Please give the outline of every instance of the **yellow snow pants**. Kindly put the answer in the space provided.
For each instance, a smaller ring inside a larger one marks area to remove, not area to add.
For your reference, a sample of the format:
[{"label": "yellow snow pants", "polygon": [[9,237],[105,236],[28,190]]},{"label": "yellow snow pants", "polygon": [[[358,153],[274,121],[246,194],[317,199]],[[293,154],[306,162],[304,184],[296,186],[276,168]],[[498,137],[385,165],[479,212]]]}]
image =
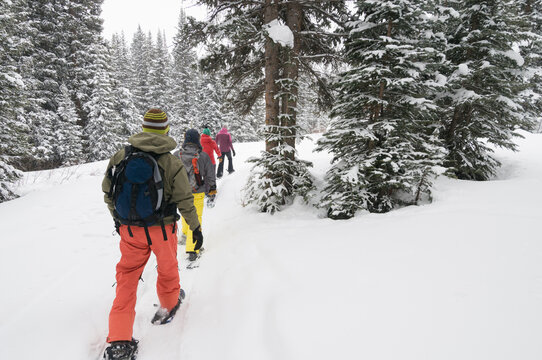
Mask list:
[{"label": "yellow snow pants", "polygon": [[[184,218],[182,218],[182,233],[186,235],[186,252],[194,252],[194,251],[198,254],[199,250],[194,250],[195,245],[195,242],[193,242],[193,237],[192,232],[189,227]],[[202,216],[204,205],[205,192],[199,193],[193,193],[194,201],[194,205],[195,205],[201,227],[201,231],[203,229],[202,222]]]}]

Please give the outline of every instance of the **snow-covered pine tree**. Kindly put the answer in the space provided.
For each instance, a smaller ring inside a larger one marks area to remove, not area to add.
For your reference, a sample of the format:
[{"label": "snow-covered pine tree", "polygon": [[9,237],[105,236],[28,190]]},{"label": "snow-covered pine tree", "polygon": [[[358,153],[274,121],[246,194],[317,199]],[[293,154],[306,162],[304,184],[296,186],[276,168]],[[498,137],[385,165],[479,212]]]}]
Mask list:
[{"label": "snow-covered pine tree", "polygon": [[132,67],[134,71],[133,82],[130,89],[134,97],[134,103],[140,114],[144,114],[148,109],[150,105],[150,101],[148,96],[150,87],[149,80],[152,62],[152,36],[150,33],[147,37],[139,25],[137,30],[133,37],[131,47],[131,53]]},{"label": "snow-covered pine tree", "polygon": [[194,45],[189,40],[189,31],[187,27],[187,18],[183,8],[181,9],[178,21],[177,32],[173,40],[174,45],[172,55],[172,64],[170,78],[170,84],[168,97],[171,102],[168,115],[171,122],[171,135],[180,141],[184,135],[185,131],[193,126],[196,102],[196,88],[198,80],[197,59]]},{"label": "snow-covered pine tree", "polygon": [[266,142],[266,151],[261,153],[261,157],[248,160],[254,164],[251,175],[245,187],[245,201],[256,204],[260,211],[274,213],[293,200],[294,196],[300,196],[307,202],[309,193],[314,187],[312,177],[307,169],[313,164],[296,157],[295,143],[299,129],[296,122],[297,117],[299,60],[301,45],[300,31],[303,13],[299,3],[286,4],[286,26],[279,21],[279,1],[268,0],[264,9],[262,33],[265,40],[265,80],[266,124],[263,128],[263,135]]},{"label": "snow-covered pine tree", "polygon": [[25,130],[27,127],[24,121],[24,109],[25,99],[23,78],[18,71],[17,64],[17,55],[21,50],[22,40],[17,32],[18,26],[15,20],[14,6],[11,1],[0,2],[0,41],[0,203],[16,197],[12,189],[13,182],[21,177],[22,173],[9,164],[15,163],[19,157],[25,154],[27,147]]},{"label": "snow-covered pine tree", "polygon": [[152,54],[152,58],[153,60],[149,75],[149,91],[148,95],[150,107],[157,107],[162,109],[168,113],[171,105],[171,100],[168,95],[168,91],[170,84],[170,80],[169,76],[171,69],[170,56],[167,47],[165,33],[158,31],[156,42],[153,47]]},{"label": "snow-covered pine tree", "polygon": [[[247,186],[246,200],[257,204],[260,210],[273,213],[298,195],[306,197],[312,186],[312,180],[307,169],[310,164],[296,157],[295,143],[299,136],[296,123],[298,90],[297,84],[300,68],[312,74],[316,74],[309,65],[313,62],[329,58],[334,54],[333,44],[335,37],[329,29],[329,23],[339,18],[346,8],[344,1],[325,2],[268,0],[259,2],[247,1],[224,1],[220,2],[201,0],[200,4],[209,6],[212,10],[211,20],[220,19],[217,24],[209,25],[205,24],[198,29],[204,36],[212,39],[209,45],[209,55],[202,62],[205,69],[226,69],[226,80],[235,93],[235,106],[245,115],[265,93],[266,111],[266,125],[261,130],[267,146],[261,158],[254,158],[255,168]],[[281,44],[283,34],[289,39]],[[326,84],[320,79],[319,84]]]},{"label": "snow-covered pine tree", "polygon": [[79,125],[84,128],[88,123],[89,109],[88,105],[91,100],[91,95],[95,90],[93,80],[96,76],[96,72],[101,70],[96,64],[102,53],[107,51],[102,35],[103,21],[100,16],[103,0],[79,0],[77,1],[66,1],[63,11],[66,22],[62,28],[65,38],[68,55],[66,59],[67,73],[63,82],[69,90],[75,105],[79,119]]},{"label": "snow-covered pine tree", "polygon": [[83,130],[79,124],[76,107],[65,84],[60,87],[61,95],[58,102],[57,114],[57,118],[52,119],[52,130],[58,142],[52,144],[51,155],[52,160],[55,167],[62,165],[68,166],[82,163],[85,159],[83,152],[82,134]]},{"label": "snow-covered pine tree", "polygon": [[434,68],[438,60],[435,49],[430,46],[432,38],[430,17],[425,14],[422,2],[405,0],[384,1],[358,1],[355,19],[349,23],[349,36],[346,46],[346,57],[351,67],[337,78],[338,98],[332,112],[333,119],[329,131],[319,140],[318,151],[328,150],[333,154],[333,165],[326,175],[326,183],[320,205],[326,210],[329,218],[342,219],[353,217],[356,211],[365,209],[374,212],[387,212],[397,205],[417,203],[422,193],[428,193],[434,169],[442,160],[443,152],[438,138],[437,109],[432,100],[435,91]]},{"label": "snow-covered pine tree", "polygon": [[68,76],[68,64],[67,60],[69,52],[68,34],[64,30],[67,26],[69,19],[66,1],[53,2],[42,0],[26,1],[23,6],[26,20],[25,34],[26,40],[32,44],[23,55],[24,60],[23,73],[27,87],[27,96],[31,101],[25,110],[30,123],[30,141],[32,148],[32,153],[24,162],[25,170],[48,168],[61,165],[55,162],[53,148],[56,144],[55,131],[69,131],[69,124],[58,122],[57,110],[62,97],[61,88]]},{"label": "snow-covered pine tree", "polygon": [[[307,75],[301,75],[299,81],[299,100],[298,98],[299,105],[298,122],[300,127],[304,133],[319,133],[324,132],[329,124],[329,110],[322,108],[318,105],[319,98],[317,88],[314,88],[312,82]],[[329,75],[324,75],[325,78],[332,77]]]},{"label": "snow-covered pine tree", "polygon": [[195,97],[192,122],[194,127],[201,130],[204,126],[208,126],[212,129],[214,129],[225,122],[223,117],[228,114],[223,114],[221,111],[223,107],[222,102],[219,85],[220,79],[216,79],[212,76],[202,73],[198,71],[195,86]]},{"label": "snow-covered pine tree", "polygon": [[442,135],[449,153],[446,163],[460,179],[485,180],[490,178],[500,164],[492,155],[492,145],[515,150],[516,146],[512,139],[518,134],[514,131],[519,127],[529,128],[529,118],[522,114],[521,100],[518,95],[524,84],[522,68],[524,61],[523,57],[514,49],[514,45],[524,40],[517,16],[518,2],[510,0],[448,0],[447,4],[457,13],[456,21],[450,19],[448,30],[448,45],[446,56],[450,63],[447,73],[448,79],[448,89],[441,104],[449,109],[444,121],[445,129]]},{"label": "snow-covered pine tree", "polygon": [[110,46],[111,60],[112,70],[111,79],[114,95],[114,111],[120,116],[122,127],[118,135],[124,139],[140,131],[141,121],[142,116],[135,106],[132,94],[129,89],[133,72],[131,66],[131,62],[123,33],[113,35]]},{"label": "snow-covered pine tree", "polygon": [[522,11],[527,33],[527,40],[520,43],[522,56],[525,58],[525,75],[530,85],[521,94],[527,114],[532,118],[531,122],[534,123],[534,130],[538,132],[542,132],[542,39],[542,0],[521,0],[519,6],[522,7],[518,10]]},{"label": "snow-covered pine tree", "polygon": [[88,161],[94,161],[103,160],[109,157],[122,146],[126,139],[125,134],[127,130],[131,130],[123,120],[120,113],[116,111],[118,107],[115,101],[115,93],[113,90],[113,84],[110,54],[106,51],[100,51],[96,60],[93,82],[93,89],[88,106],[89,111],[87,124],[83,130],[83,138],[85,141],[85,153]]},{"label": "snow-covered pine tree", "polygon": [[[100,16],[102,0],[97,1],[83,0],[74,2],[66,0],[50,1],[37,0],[37,1],[18,1],[24,13],[24,30],[26,41],[32,45],[22,54],[20,67],[27,86],[28,100],[25,110],[31,124],[31,142],[34,148],[31,156],[25,160],[26,169],[31,169],[60,166],[66,160],[73,164],[74,159],[61,154],[79,153],[78,145],[81,141],[74,141],[73,136],[81,131],[72,127],[75,122],[80,129],[89,123],[89,103],[93,92],[94,80],[99,67],[95,66],[98,56],[106,50],[101,38],[102,22]],[[74,107],[66,103],[69,98],[74,103]],[[72,134],[59,138],[56,134]],[[72,117],[75,106],[76,118]],[[69,97],[65,92],[66,88],[69,92]]]}]

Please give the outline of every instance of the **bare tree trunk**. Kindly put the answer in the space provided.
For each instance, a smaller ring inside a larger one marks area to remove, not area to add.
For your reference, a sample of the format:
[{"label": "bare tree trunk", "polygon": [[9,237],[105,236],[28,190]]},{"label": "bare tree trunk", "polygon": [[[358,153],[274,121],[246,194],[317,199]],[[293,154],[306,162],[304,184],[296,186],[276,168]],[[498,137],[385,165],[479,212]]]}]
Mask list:
[{"label": "bare tree trunk", "polygon": [[[382,101],[384,97],[385,85],[386,85],[384,80],[381,80],[380,83],[378,95],[378,99],[380,99],[380,103],[375,105],[370,116],[370,122],[375,122],[382,115],[384,110]],[[387,25],[387,37],[391,37],[392,31],[393,20],[390,18]],[[376,144],[374,140],[368,140],[368,149],[373,150]],[[384,57],[383,61],[386,59]]]},{"label": "bare tree trunk", "polygon": [[527,0],[525,4],[524,5],[524,12],[527,14],[531,14],[532,12],[532,0]]},{"label": "bare tree trunk", "polygon": [[[265,44],[265,103],[266,115],[265,119],[266,125],[271,131],[272,133],[276,133],[279,122],[279,99],[276,98],[277,90],[276,81],[278,77],[279,68],[278,45],[271,38],[267,37]],[[278,0],[265,0],[264,21],[265,25],[278,18]],[[273,153],[278,144],[277,139],[266,139],[266,152]]]},{"label": "bare tree trunk", "polygon": [[[289,57],[284,65],[284,78],[288,79],[289,87],[287,97],[282,101],[286,104],[284,114],[289,116],[285,116],[285,143],[295,149],[296,131],[295,127],[296,125],[298,94],[298,89],[299,59],[300,51],[301,47],[300,34],[302,18],[302,8],[299,2],[289,2],[286,6],[286,24],[294,34],[294,41],[293,48],[288,51]],[[287,155],[293,161],[295,153],[293,150]]]},{"label": "bare tree trunk", "polygon": [[[384,95],[385,85],[385,81],[381,79],[380,86],[378,97],[381,101],[381,103],[376,106],[373,120],[375,120],[382,115],[384,109],[383,108],[383,102],[382,102]],[[393,21],[391,18],[388,20],[387,33],[387,37],[391,37],[392,33],[392,29]]]}]

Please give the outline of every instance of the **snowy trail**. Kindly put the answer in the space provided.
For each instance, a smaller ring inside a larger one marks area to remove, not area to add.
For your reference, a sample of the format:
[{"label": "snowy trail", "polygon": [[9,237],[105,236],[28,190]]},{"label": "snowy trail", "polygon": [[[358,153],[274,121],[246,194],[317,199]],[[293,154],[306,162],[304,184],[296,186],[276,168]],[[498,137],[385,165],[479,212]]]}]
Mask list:
[{"label": "snowy trail", "polygon": [[[157,327],[150,323],[157,302],[155,258],[151,256],[138,289],[134,336],[140,340],[140,360],[158,359],[209,360],[329,358],[393,360],[437,359],[442,360],[537,360],[542,358],[542,242],[539,237],[542,213],[542,135],[529,135],[518,143],[522,152],[496,151],[503,164],[495,181],[477,183],[442,178],[436,181],[433,204],[402,209],[386,214],[362,214],[348,221],[332,221],[318,216],[318,211],[297,202],[273,217],[242,206],[241,193],[251,166],[243,161],[263,149],[262,143],[236,144],[235,173],[219,179],[216,207],[204,211],[205,252],[199,269],[186,271],[180,246],[181,284],[188,294],[173,323]],[[107,331],[107,318],[114,295],[115,266],[119,256],[118,239],[102,198],[100,187],[105,161],[64,170],[28,174],[20,189],[24,197],[0,205],[3,235],[0,244],[0,359],[99,359]],[[319,185],[330,161],[327,154],[312,154],[312,142],[304,142],[300,148],[300,157],[314,161],[313,173]]]}]

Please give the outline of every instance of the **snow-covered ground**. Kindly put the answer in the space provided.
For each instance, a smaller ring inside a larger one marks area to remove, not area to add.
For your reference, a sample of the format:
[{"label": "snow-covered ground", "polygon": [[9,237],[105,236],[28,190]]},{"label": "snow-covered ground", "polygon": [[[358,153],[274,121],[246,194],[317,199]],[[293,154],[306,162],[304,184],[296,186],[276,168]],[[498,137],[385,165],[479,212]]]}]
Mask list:
[{"label": "snow-covered ground", "polygon": [[[162,327],[149,324],[155,309],[155,258],[151,257],[138,290],[134,336],[141,341],[139,360],[219,360],[354,359],[387,360],[542,360],[542,135],[525,134],[518,153],[498,150],[497,157],[504,163],[497,179],[486,183],[443,179],[436,181],[433,204],[410,207],[384,214],[362,214],[348,221],[334,221],[319,217],[316,209],[297,203],[273,216],[262,214],[243,204],[241,193],[251,166],[243,161],[264,147],[261,143],[236,144],[235,173],[220,180],[216,208],[204,210],[205,254],[198,269],[187,271],[181,255],[181,281],[188,297],[173,322]],[[1,236],[0,247],[0,359],[32,359],[79,360],[100,359],[107,333],[108,314],[114,295],[115,265],[119,257],[118,236],[113,233],[113,224],[102,198],[100,185],[105,161],[68,169],[28,174],[18,188],[23,197],[0,205]],[[306,141],[300,147],[301,157],[315,162],[313,172],[320,183],[329,164],[329,155],[312,153],[313,143]]]}]

